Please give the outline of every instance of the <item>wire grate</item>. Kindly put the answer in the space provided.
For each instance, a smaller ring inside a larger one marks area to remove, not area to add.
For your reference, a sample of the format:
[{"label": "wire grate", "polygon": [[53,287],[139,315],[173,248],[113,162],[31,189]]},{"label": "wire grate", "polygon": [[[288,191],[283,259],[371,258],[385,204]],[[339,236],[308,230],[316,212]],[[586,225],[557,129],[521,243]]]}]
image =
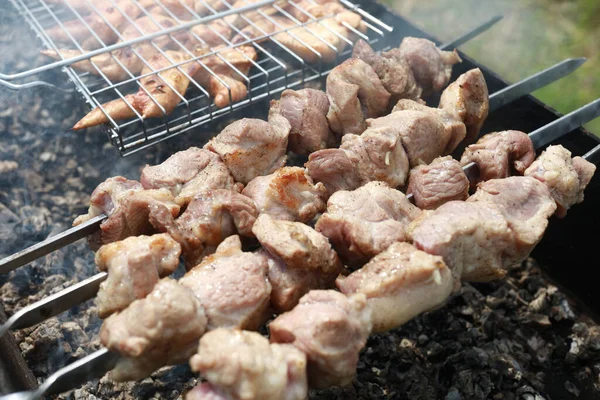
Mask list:
[{"label": "wire grate", "polygon": [[[20,86],[10,82],[61,67],[92,109],[99,107],[105,117],[104,127],[112,144],[125,156],[210,122],[234,111],[278,94],[287,88],[296,88],[326,76],[334,66],[350,56],[353,42],[360,36],[376,47],[390,27],[365,11],[357,4],[344,0],[261,0],[10,0],[20,14],[31,26],[57,60],[40,67],[10,75],[0,73],[0,83],[13,88]],[[127,96],[138,92],[156,111],[152,118],[144,117]],[[107,102],[122,99],[127,117],[118,120]],[[160,99],[147,83],[159,76],[160,93],[167,92],[173,97],[168,103]],[[175,81],[164,78],[174,71],[190,84],[185,91],[176,86]],[[339,18],[341,9],[350,19]],[[327,8],[329,4],[335,4],[337,8]]]}]

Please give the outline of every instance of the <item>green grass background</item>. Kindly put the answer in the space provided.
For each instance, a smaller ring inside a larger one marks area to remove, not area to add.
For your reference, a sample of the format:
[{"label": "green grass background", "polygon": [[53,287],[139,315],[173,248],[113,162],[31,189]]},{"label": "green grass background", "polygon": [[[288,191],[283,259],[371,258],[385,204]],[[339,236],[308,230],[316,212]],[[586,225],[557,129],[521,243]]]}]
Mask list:
[{"label": "green grass background", "polygon": [[[501,14],[505,17],[488,31],[460,47],[462,51],[493,70],[509,82],[514,82],[567,58],[586,57],[588,61],[571,75],[536,92],[534,96],[562,113],[567,113],[595,99],[600,97],[600,81],[596,78],[600,68],[600,0],[408,0],[382,0],[401,15],[441,40],[450,40],[495,15]],[[600,136],[600,118],[584,126],[590,131]]]}]

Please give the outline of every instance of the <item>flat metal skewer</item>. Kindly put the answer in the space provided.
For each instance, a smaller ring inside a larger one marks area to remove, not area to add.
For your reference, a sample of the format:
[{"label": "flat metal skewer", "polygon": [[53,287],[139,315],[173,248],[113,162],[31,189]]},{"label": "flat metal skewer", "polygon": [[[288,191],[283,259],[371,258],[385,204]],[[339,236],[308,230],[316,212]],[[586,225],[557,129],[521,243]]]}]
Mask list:
[{"label": "flat metal skewer", "polygon": [[503,18],[503,15],[498,15],[493,17],[484,23],[478,26],[470,31],[451,41],[440,46],[439,47],[440,50],[444,50],[452,48],[456,48],[484,32],[494,25]]}]

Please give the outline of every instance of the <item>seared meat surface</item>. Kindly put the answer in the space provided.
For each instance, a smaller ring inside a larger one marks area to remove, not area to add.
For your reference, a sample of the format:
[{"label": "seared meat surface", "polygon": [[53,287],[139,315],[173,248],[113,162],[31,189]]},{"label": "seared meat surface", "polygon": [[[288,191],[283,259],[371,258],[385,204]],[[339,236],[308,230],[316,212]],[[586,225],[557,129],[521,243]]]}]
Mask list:
[{"label": "seared meat surface", "polygon": [[112,315],[105,320],[100,331],[100,341],[105,347],[122,355],[116,366],[110,373],[110,377],[117,381],[135,380],[147,377],[161,366],[185,362],[194,353],[199,339],[206,330],[207,318],[202,304],[192,291],[169,278],[165,278],[156,284],[149,295],[132,303],[125,309]]},{"label": "seared meat surface", "polygon": [[207,333],[201,338],[197,353],[190,360],[190,365],[193,371],[198,372],[212,385],[223,393],[235,399],[288,400],[305,400],[308,394],[306,372],[306,355],[292,345],[272,343],[260,333],[220,328]]},{"label": "seared meat surface", "polygon": [[188,268],[193,267],[201,261],[203,257],[213,253],[221,242],[228,237],[237,234],[252,236],[251,230],[258,214],[253,201],[249,198],[234,191],[223,189],[216,189],[197,193],[182,215],[175,220],[164,207],[153,207],[150,213],[150,222],[158,231],[167,232],[182,245],[184,259]]},{"label": "seared meat surface", "polygon": [[327,202],[327,211],[318,220],[315,228],[330,240],[337,252],[346,264],[355,267],[361,266],[372,257],[388,248],[392,243],[406,240],[405,227],[420,214],[420,210],[409,202],[403,193],[387,186],[384,182],[371,182],[354,191],[340,191],[333,194]]},{"label": "seared meat surface", "polygon": [[340,276],[336,282],[340,291],[347,295],[358,293],[364,294],[372,311],[373,332],[381,332],[398,327],[420,314],[443,305],[452,292],[454,285],[454,279],[451,272],[440,256],[433,256],[416,249],[412,244],[396,242],[375,257],[363,267],[346,277]]},{"label": "seared meat surface", "polygon": [[327,116],[330,104],[326,94],[320,90],[310,89],[303,89],[296,91],[287,89],[282,92],[280,99],[271,101],[269,114],[279,114],[287,119],[291,126],[288,145],[288,149],[293,152],[300,155],[307,155],[315,151],[326,148],[332,147],[336,144],[336,140],[332,132],[330,131]]},{"label": "seared meat surface", "polygon": [[324,197],[326,190],[322,183],[315,184],[304,168],[296,167],[283,167],[272,174],[255,178],[243,189],[242,194],[252,199],[256,205],[259,212],[269,214],[275,219],[292,221],[307,222],[311,220],[326,207]]},{"label": "seared meat surface", "polygon": [[117,311],[123,310],[131,303],[137,299],[143,298],[151,292],[155,285],[162,278],[174,272],[178,265],[181,252],[181,246],[167,234],[157,234],[152,236],[136,236],[102,246],[95,255],[95,262],[101,271],[107,271],[108,275],[107,280],[101,283],[95,301],[100,318],[104,318]]},{"label": "seared meat surface", "polygon": [[371,332],[371,310],[367,304],[366,297],[362,294],[347,296],[333,290],[314,290],[302,297],[298,305],[292,310],[280,315],[269,324],[272,343],[291,343],[307,355],[307,372],[309,387],[316,389],[334,386],[344,386],[350,383],[355,375],[359,354]]},{"label": "seared meat surface", "polygon": [[209,141],[204,148],[219,154],[232,173],[236,181],[246,185],[255,177],[269,174],[284,166],[287,158],[286,153],[289,133],[291,128],[289,122],[283,116],[272,116],[268,122],[257,119],[244,118],[229,125],[218,135]]},{"label": "seared meat surface", "polygon": [[534,177],[550,188],[550,192],[557,205],[557,216],[562,217],[566,216],[567,210],[573,205],[582,202],[584,198],[584,191],[591,180],[596,169],[596,166],[581,157],[571,157],[571,152],[560,145],[550,146],[525,170],[525,175]]},{"label": "seared meat surface", "polygon": [[316,181],[324,184],[327,190],[326,197],[330,196],[334,193],[340,190],[350,190],[360,187],[362,183],[358,170],[344,149],[325,149],[309,154],[308,161],[305,165],[309,175]]},{"label": "seared meat surface", "polygon": [[456,200],[467,200],[470,183],[459,162],[450,156],[435,158],[430,164],[426,165],[422,164],[411,169],[407,189],[407,193],[411,193],[414,197],[415,205],[422,209],[434,209],[449,201]]}]

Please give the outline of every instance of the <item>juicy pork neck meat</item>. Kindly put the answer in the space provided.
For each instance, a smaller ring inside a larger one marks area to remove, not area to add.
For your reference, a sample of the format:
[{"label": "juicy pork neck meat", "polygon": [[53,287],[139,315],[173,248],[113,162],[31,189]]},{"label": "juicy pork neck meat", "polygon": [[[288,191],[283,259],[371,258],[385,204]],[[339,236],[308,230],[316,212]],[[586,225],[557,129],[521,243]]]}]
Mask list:
[{"label": "juicy pork neck meat", "polygon": [[354,191],[338,191],[331,196],[327,204],[327,212],[322,215],[317,222],[315,229],[329,239],[345,264],[354,267],[361,266],[372,257],[382,252],[393,243],[406,240],[406,228],[410,222],[419,216],[420,210],[409,202],[403,193],[387,186],[384,182],[371,182]]},{"label": "juicy pork neck meat", "polygon": [[291,128],[289,122],[281,116],[275,115],[270,118],[268,122],[257,119],[244,118],[229,125],[218,135],[209,141],[204,148],[219,154],[233,175],[236,181],[245,185],[258,176],[269,175],[285,165],[289,132]]},{"label": "juicy pork neck meat", "polygon": [[362,186],[362,181],[358,169],[344,149],[325,149],[309,154],[308,161],[305,165],[309,175],[316,181],[325,185],[326,189],[326,199],[334,193],[341,190],[351,190]]},{"label": "juicy pork neck meat", "polygon": [[274,219],[304,222],[305,223],[311,220],[326,207],[324,199],[326,189],[322,183],[315,184],[304,168],[296,167],[283,167],[272,174],[255,178],[243,189],[242,194],[252,199],[256,205],[259,212],[271,215]]},{"label": "juicy pork neck meat", "polygon": [[367,128],[365,118],[377,118],[385,112],[389,103],[390,95],[385,89],[376,73],[370,65],[360,59],[352,58],[334,68],[327,78],[326,89],[330,104],[329,112],[327,116],[331,130],[339,136],[350,133],[355,134],[360,134]]},{"label": "juicy pork neck meat", "polygon": [[584,191],[591,180],[597,167],[581,157],[571,157],[571,152],[559,144],[554,146],[549,146],[525,171],[525,175],[536,178],[547,186],[558,207],[556,213],[558,217],[562,217],[566,216],[567,210],[574,204],[581,203],[584,199]]},{"label": "juicy pork neck meat", "polygon": [[462,61],[456,51],[440,51],[435,44],[427,39],[411,37],[405,37],[399,48],[401,57],[409,64],[416,80],[418,84],[423,90],[423,95],[427,95],[432,93],[441,91],[448,83],[450,79],[453,65]]},{"label": "juicy pork neck meat", "polygon": [[142,171],[140,182],[145,189],[151,189],[168,188],[175,197],[175,201],[182,206],[187,205],[192,199],[196,193],[212,189],[228,189],[241,192],[242,184],[236,184],[226,165],[222,161],[218,155],[210,151],[195,147],[191,147],[186,150],[177,152],[161,164],[154,166],[147,165]]},{"label": "juicy pork neck meat", "polygon": [[466,201],[450,201],[434,211],[426,212],[409,226],[409,232],[416,247],[430,254],[442,256],[444,261],[456,276],[466,281],[487,281],[504,276],[506,268],[523,261],[542,237],[550,217],[556,208],[549,191],[541,182],[529,177],[511,177],[502,179],[495,179],[479,184],[477,192]]},{"label": "juicy pork neck meat", "polygon": [[169,278],[165,278],[156,284],[149,295],[132,303],[123,311],[113,314],[105,320],[100,331],[100,342],[110,350],[119,353],[122,357],[110,374],[111,379],[118,381],[135,380],[145,378],[157,369],[165,365],[186,362],[196,349],[198,340],[206,330],[207,318],[202,304],[192,291]]},{"label": "juicy pork neck meat", "polygon": [[454,287],[454,279],[450,270],[439,256],[433,256],[417,249],[411,244],[398,242],[393,244],[384,251],[376,256],[362,268],[345,277],[338,278],[337,285],[340,291],[347,295],[358,293],[364,294],[372,311],[373,331],[380,332],[397,328],[416,316],[422,313],[441,306],[450,295]]},{"label": "juicy pork neck meat", "polygon": [[419,165],[410,170],[407,192],[413,195],[415,205],[421,209],[425,209],[429,210],[437,208],[448,201],[457,200],[467,200],[469,193],[469,189],[470,183],[459,162],[450,156],[436,158],[429,165]]},{"label": "juicy pork neck meat", "polygon": [[166,189],[144,190],[139,182],[119,176],[109,178],[98,186],[92,193],[88,213],[76,218],[72,225],[76,226],[104,213],[109,218],[100,225],[100,230],[87,237],[91,249],[97,250],[101,245],[111,243],[132,236],[146,235],[154,233],[154,229],[149,220],[149,214],[151,206],[161,206],[174,217],[179,214],[180,208],[175,202],[171,192]]},{"label": "juicy pork neck meat", "polygon": [[281,95],[280,100],[275,100],[271,101],[269,114],[279,114],[287,119],[291,126],[288,145],[288,149],[293,152],[300,155],[307,155],[318,150],[333,147],[336,143],[336,138],[330,130],[327,115],[330,104],[326,94],[320,90],[310,89],[303,89],[296,91],[287,88]]},{"label": "juicy pork neck meat", "polygon": [[391,95],[391,101],[395,102],[400,99],[406,98],[416,100],[420,98],[422,94],[422,89],[417,83],[413,73],[409,64],[402,56],[399,48],[392,49],[378,55],[365,40],[359,39],[355,44],[352,57],[360,59],[364,61],[372,67],[380,79],[384,87]]},{"label": "juicy pork neck meat", "polygon": [[243,252],[241,248],[241,243],[238,236],[231,236],[223,241],[217,249],[216,253],[207,257],[198,265],[189,271],[179,280],[180,285],[189,288],[204,306],[208,320],[207,328],[211,330],[219,327],[255,330],[265,321],[271,290],[271,286],[267,278],[268,266],[266,258],[258,254]]},{"label": "juicy pork neck meat", "polygon": [[95,301],[100,318],[105,318],[111,314],[124,309],[135,300],[143,298],[151,292],[160,279],[174,272],[178,265],[181,252],[181,246],[167,234],[157,234],[152,236],[136,236],[102,246],[95,255],[95,262],[99,269],[108,273],[108,279],[101,284]]},{"label": "juicy pork neck meat", "polygon": [[482,181],[504,178],[516,173],[522,175],[535,159],[536,155],[532,141],[527,134],[519,131],[510,130],[487,134],[482,137],[475,143],[468,146],[465,150],[460,161],[462,166],[465,166],[472,162],[476,163],[479,171],[479,178],[472,181],[472,184]]},{"label": "juicy pork neck meat", "polygon": [[150,221],[157,231],[169,233],[182,247],[184,259],[189,270],[200,262],[204,256],[212,254],[223,240],[238,233],[244,236],[252,236],[251,230],[258,214],[253,201],[249,198],[237,192],[224,189],[216,189],[198,192],[180,217],[176,219],[163,207],[153,207],[150,213]]},{"label": "juicy pork neck meat", "polygon": [[306,369],[307,360],[305,354],[292,345],[286,344],[269,343],[268,339],[258,333],[240,330],[219,328],[208,333],[201,338],[197,353],[190,360],[190,365],[193,371],[198,372],[215,388],[230,398],[249,400],[304,400],[308,396]]},{"label": "juicy pork neck meat", "polygon": [[371,332],[371,311],[363,294],[352,295],[348,297],[334,290],[314,290],[302,297],[298,305],[292,310],[280,315],[269,324],[270,336],[271,343],[291,343],[307,355],[307,371],[309,387],[315,389],[328,388],[332,386],[344,386],[350,384],[355,375],[360,351],[365,346],[367,339]]}]

